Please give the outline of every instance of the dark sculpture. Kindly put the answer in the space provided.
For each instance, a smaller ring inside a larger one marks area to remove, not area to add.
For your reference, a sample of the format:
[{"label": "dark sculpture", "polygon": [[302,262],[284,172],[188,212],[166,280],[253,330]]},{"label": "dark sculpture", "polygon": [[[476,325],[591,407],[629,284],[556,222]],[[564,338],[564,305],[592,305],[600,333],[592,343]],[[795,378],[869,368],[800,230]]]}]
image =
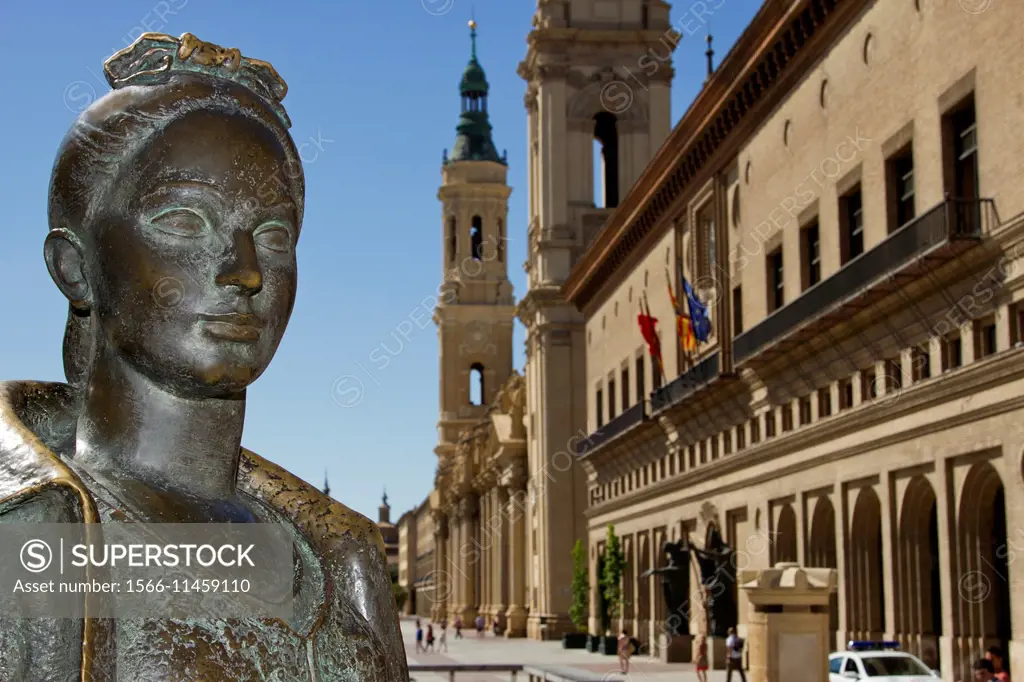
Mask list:
[{"label": "dark sculpture", "polygon": [[735,553],[722,539],[716,529],[711,530],[708,541],[704,550],[694,547],[690,548],[699,565],[708,620],[708,634],[715,637],[727,637],[729,628],[737,625],[737,606],[735,597],[736,579]]},{"label": "dark sculpture", "polygon": [[0,522],[284,522],[291,530],[297,551],[295,616],[289,620],[0,620],[0,679],[24,682],[234,680],[407,682],[408,671],[381,538],[375,524],[241,446],[246,388],[266,370],[284,334],[296,294],[295,246],[303,216],[304,182],[301,163],[281,102],[288,88],[270,65],[195,39],[148,33],[106,62],[105,72],[113,90],[82,113],[62,143],[53,172],[49,196],[49,231],[44,250],[49,273],[70,303],[63,353],[68,384],[21,381],[0,384]]},{"label": "dark sculpture", "polygon": [[661,576],[664,598],[667,610],[665,625],[667,634],[671,636],[689,635],[690,568],[689,549],[683,540],[673,543],[666,542],[662,548],[668,559],[668,563],[662,567],[645,571],[640,577],[645,578],[656,574]]}]

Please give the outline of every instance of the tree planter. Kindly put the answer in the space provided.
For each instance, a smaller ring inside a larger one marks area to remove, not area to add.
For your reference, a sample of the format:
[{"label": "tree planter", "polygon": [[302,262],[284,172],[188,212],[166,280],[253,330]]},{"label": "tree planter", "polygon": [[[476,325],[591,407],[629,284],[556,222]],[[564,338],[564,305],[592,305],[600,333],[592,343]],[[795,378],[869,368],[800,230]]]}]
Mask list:
[{"label": "tree planter", "polygon": [[588,643],[589,635],[585,633],[568,633],[563,636],[562,641],[563,648],[568,649],[583,649],[587,647]]},{"label": "tree planter", "polygon": [[588,652],[595,653],[598,651],[600,644],[601,637],[597,635],[587,634],[586,648]]},{"label": "tree planter", "polygon": [[607,655],[617,655],[617,650],[618,644],[617,637],[607,636],[598,638],[600,639],[598,648],[598,652]]}]

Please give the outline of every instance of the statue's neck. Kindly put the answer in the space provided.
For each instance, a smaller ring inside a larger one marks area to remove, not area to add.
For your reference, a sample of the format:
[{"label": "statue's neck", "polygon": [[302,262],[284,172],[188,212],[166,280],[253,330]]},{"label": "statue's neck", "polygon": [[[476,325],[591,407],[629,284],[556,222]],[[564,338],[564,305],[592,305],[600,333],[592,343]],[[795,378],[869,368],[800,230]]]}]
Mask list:
[{"label": "statue's neck", "polygon": [[204,499],[221,499],[233,492],[237,471],[245,406],[244,392],[229,398],[183,398],[167,392],[119,358],[99,357],[93,366],[78,422],[74,461],[87,470],[112,480],[126,479]]}]

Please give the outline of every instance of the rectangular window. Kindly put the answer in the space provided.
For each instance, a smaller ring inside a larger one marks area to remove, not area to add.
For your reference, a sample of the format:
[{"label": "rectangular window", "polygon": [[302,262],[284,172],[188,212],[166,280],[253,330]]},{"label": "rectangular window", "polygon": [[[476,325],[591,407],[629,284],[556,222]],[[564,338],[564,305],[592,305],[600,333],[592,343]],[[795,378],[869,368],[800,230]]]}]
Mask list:
[{"label": "rectangular window", "polygon": [[1013,304],[1009,308],[1010,337],[1011,348],[1024,341],[1021,333],[1024,332],[1024,306],[1021,301]]},{"label": "rectangular window", "polygon": [[743,315],[742,292],[741,286],[737,286],[733,289],[732,298],[733,330],[734,335],[740,335],[743,331]]},{"label": "rectangular window", "polygon": [[888,159],[886,163],[886,177],[888,205],[889,229],[890,233],[900,228],[915,217],[915,194],[913,152],[912,145],[908,145]]},{"label": "rectangular window", "polygon": [[947,188],[955,198],[970,199],[977,199],[979,195],[978,151],[977,125],[974,98],[972,94],[943,118],[947,146],[946,155],[946,176]]},{"label": "rectangular window", "polygon": [[996,353],[997,345],[996,326],[994,318],[991,316],[975,322],[975,338],[976,358],[980,359]]},{"label": "rectangular window", "polygon": [[930,354],[926,348],[922,347],[914,347],[911,351],[912,366],[911,369],[911,375],[914,382],[922,381],[931,377],[930,368]]},{"label": "rectangular window", "polygon": [[714,209],[714,203],[710,200],[697,210],[696,223],[699,229],[698,238],[700,244],[702,256],[699,260],[700,275],[707,277],[711,277],[715,267],[716,255]]},{"label": "rectangular window", "polygon": [[810,424],[812,419],[812,408],[810,396],[805,396],[799,400],[799,417],[800,425],[802,426]]},{"label": "rectangular window", "polygon": [[784,303],[783,255],[781,246],[767,256],[767,271],[768,312],[771,313],[783,307]]},{"label": "rectangular window", "polygon": [[900,357],[885,359],[885,390],[887,394],[895,393],[901,390],[903,385],[903,372]]},{"label": "rectangular window", "polygon": [[699,460],[701,464],[707,463],[708,459],[707,442],[702,440],[699,444]]},{"label": "rectangular window", "polygon": [[732,435],[730,430],[726,430],[722,432],[723,444],[723,455],[728,455],[732,453]]},{"label": "rectangular window", "polygon": [[791,403],[781,407],[782,419],[782,431],[785,433],[793,430],[793,416]]},{"label": "rectangular window", "polygon": [[741,451],[745,448],[746,442],[745,425],[741,424],[736,427],[736,447],[737,451]]},{"label": "rectangular window", "polygon": [[636,383],[637,399],[639,403],[646,400],[647,396],[645,392],[645,363],[644,356],[642,354],[636,358]]},{"label": "rectangular window", "polygon": [[[621,368],[621,378],[622,406],[624,410],[630,406],[629,395],[629,389],[630,385],[629,378],[629,369],[628,366]],[[642,397],[638,395],[638,401]]]},{"label": "rectangular window", "polygon": [[616,415],[616,410],[615,406],[616,400],[616,385],[614,377],[608,378],[608,418],[610,422]]},{"label": "rectangular window", "polygon": [[765,432],[766,438],[774,438],[776,435],[776,424],[774,410],[769,410],[765,415],[764,419],[765,423]]},{"label": "rectangular window", "polygon": [[801,230],[801,268],[802,290],[806,290],[819,282],[821,278],[820,245],[820,233],[818,221],[816,219]]},{"label": "rectangular window", "polygon": [[719,452],[718,437],[713,435],[710,439],[710,457],[712,461],[716,460],[719,456]]},{"label": "rectangular window", "polygon": [[863,216],[863,210],[861,188],[859,184],[840,198],[840,218],[841,236],[840,253],[842,266],[856,258],[864,252]]},{"label": "rectangular window", "polygon": [[663,379],[661,370],[657,362],[652,358],[651,363],[652,367],[653,379],[653,386],[654,390],[661,388]]},{"label": "rectangular window", "polygon": [[831,416],[832,410],[831,392],[830,387],[825,387],[818,390],[818,406],[819,418]]},{"label": "rectangular window", "polygon": [[[873,368],[861,370],[861,398],[864,403],[878,397],[878,384],[875,369]],[[848,408],[850,405],[846,405]]]},{"label": "rectangular window", "polygon": [[597,423],[597,427],[600,428],[604,425],[604,419],[603,417],[604,413],[603,392],[601,388],[596,389],[596,399],[595,410]]},{"label": "rectangular window", "polygon": [[760,440],[760,423],[758,417],[755,417],[750,420],[750,426],[751,434],[750,438],[751,444],[757,444]]},{"label": "rectangular window", "polygon": [[853,406],[853,385],[852,380],[847,379],[839,382],[839,410],[841,411],[849,409]]},{"label": "rectangular window", "polygon": [[954,332],[942,340],[942,368],[944,372],[956,369],[962,366],[962,341],[958,332]]}]

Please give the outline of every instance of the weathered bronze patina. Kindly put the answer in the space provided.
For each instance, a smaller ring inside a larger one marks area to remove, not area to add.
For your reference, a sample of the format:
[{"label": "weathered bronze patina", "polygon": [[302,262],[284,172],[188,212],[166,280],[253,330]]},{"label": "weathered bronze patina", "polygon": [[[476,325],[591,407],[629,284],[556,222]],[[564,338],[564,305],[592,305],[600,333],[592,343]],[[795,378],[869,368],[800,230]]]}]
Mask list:
[{"label": "weathered bronze patina", "polygon": [[0,383],[0,522],[285,522],[294,533],[297,555],[295,616],[290,620],[0,620],[0,680],[15,682],[381,681],[407,682],[407,667],[380,536],[375,524],[241,446],[246,389],[266,369],[282,338],[293,307],[297,273],[295,249],[303,215],[304,185],[301,164],[281,102],[287,87],[270,65],[185,35],[146,34],[107,62],[104,69],[113,90],[81,114],[61,145],[52,176],[45,258],[50,274],[70,303],[64,350],[67,385],[25,381]]}]

